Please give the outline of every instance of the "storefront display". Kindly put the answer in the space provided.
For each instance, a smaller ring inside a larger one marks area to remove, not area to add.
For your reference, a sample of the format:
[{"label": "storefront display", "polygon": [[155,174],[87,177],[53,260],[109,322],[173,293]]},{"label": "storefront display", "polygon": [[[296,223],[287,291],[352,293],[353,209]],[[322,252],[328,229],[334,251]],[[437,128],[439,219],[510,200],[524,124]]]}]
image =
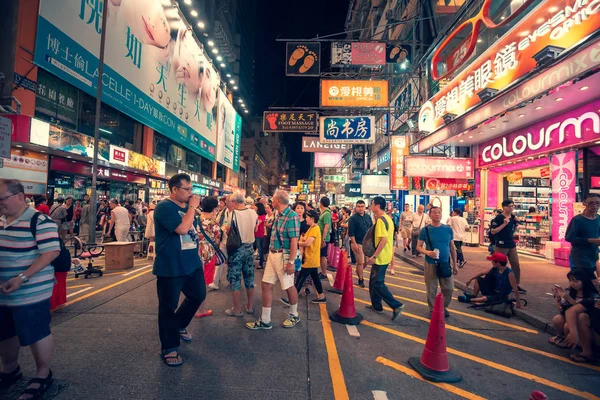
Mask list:
[{"label": "storefront display", "polygon": [[40,195],[44,195],[46,190],[48,171],[48,155],[31,151],[20,148],[13,148],[10,151],[11,155],[11,159],[4,159],[2,168],[0,168],[0,179],[17,179],[21,181],[25,189],[26,196]]}]

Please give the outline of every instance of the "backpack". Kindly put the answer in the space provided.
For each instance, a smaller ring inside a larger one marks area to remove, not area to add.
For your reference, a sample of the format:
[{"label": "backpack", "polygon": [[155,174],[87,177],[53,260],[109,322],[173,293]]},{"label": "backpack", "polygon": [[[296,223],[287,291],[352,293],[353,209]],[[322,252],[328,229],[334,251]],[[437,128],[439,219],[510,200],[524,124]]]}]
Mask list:
[{"label": "backpack", "polygon": [[[60,237],[58,237],[60,248],[60,253],[51,263],[55,270],[55,272],[67,272],[71,270],[71,255],[69,251]],[[37,230],[37,225],[38,219],[41,214],[40,212],[36,212],[32,217],[30,227],[30,231],[35,241]],[[36,246],[37,248],[37,241]]]},{"label": "backpack", "polygon": [[372,257],[375,253],[377,247],[375,245],[375,228],[377,224],[377,220],[381,219],[384,223],[387,231],[389,228],[388,223],[384,216],[376,219],[375,223],[368,229],[363,240],[362,248],[363,246],[363,252],[366,257]]},{"label": "backpack", "polygon": [[242,241],[238,226],[237,225],[235,211],[233,211],[232,219],[229,232],[228,231],[226,245],[227,252],[229,256],[233,255],[242,245]]}]

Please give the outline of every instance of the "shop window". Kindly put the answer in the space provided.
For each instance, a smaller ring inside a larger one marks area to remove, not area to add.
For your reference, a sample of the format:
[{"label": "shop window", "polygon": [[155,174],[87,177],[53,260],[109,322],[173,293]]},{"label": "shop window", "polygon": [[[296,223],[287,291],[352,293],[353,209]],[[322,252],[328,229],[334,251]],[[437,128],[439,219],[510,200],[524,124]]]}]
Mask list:
[{"label": "shop window", "polygon": [[183,148],[176,145],[170,142],[168,149],[167,156],[167,162],[180,168],[186,168],[186,163],[185,152]]},{"label": "shop window", "polygon": [[213,162],[203,157],[201,157],[201,174],[207,176],[212,176],[212,170]]},{"label": "shop window", "polygon": [[186,151],[186,169],[193,172],[200,172],[201,168],[201,156],[198,155],[190,151]]},{"label": "shop window", "polygon": [[226,180],[226,167],[222,165],[218,164],[217,165],[217,172],[216,179],[225,182]]},{"label": "shop window", "polygon": [[78,126],[78,112],[80,91],[79,90],[42,69],[38,69],[37,86],[35,109],[35,117],[56,125],[70,129],[77,130]]},{"label": "shop window", "polygon": [[155,132],[154,134],[153,157],[162,161],[167,161],[167,157],[169,144],[169,140],[165,137]]}]

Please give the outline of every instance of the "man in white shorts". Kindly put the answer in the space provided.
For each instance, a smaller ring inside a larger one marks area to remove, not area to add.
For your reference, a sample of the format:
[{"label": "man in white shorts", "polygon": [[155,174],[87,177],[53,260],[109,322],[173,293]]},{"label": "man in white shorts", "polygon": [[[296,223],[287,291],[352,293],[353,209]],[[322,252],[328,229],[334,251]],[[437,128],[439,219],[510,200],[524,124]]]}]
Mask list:
[{"label": "man in white shorts", "polygon": [[292,328],[300,321],[298,310],[298,293],[294,285],[294,265],[293,261],[297,256],[300,225],[299,217],[289,206],[289,196],[285,191],[277,190],[273,197],[273,208],[278,212],[273,224],[270,242],[269,253],[262,282],[262,315],[260,319],[246,324],[247,328],[253,330],[272,329],[271,311],[273,292],[273,285],[280,281],[281,288],[287,292],[290,305],[290,313],[288,317],[283,323],[283,328]]}]

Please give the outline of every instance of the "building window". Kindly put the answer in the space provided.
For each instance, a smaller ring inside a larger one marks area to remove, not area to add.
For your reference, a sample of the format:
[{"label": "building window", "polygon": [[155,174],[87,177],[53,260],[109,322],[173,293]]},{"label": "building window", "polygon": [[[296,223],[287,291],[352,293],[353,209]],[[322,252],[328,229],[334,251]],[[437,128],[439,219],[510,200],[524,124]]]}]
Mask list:
[{"label": "building window", "polygon": [[170,142],[169,145],[167,155],[167,162],[180,168],[186,168],[186,156],[185,158],[186,153],[183,148],[176,145]]},{"label": "building window", "polygon": [[216,179],[225,182],[226,180],[226,167],[222,165],[218,164],[217,165],[217,172]]}]

